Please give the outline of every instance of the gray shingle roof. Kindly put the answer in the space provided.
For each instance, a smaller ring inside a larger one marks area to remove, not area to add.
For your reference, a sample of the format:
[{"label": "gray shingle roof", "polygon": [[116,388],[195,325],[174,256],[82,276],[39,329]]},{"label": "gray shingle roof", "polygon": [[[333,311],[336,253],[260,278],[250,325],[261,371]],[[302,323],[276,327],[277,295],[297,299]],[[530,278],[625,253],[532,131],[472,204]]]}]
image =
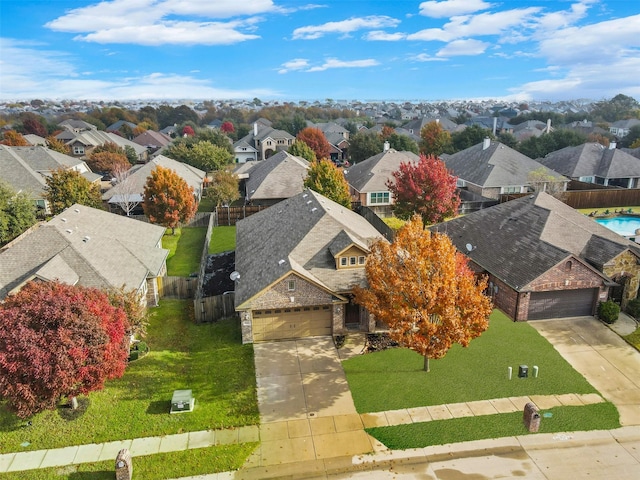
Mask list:
[{"label": "gray shingle roof", "polygon": [[[551,268],[572,255],[599,269],[626,249],[640,255],[638,246],[547,194],[537,193],[508,202],[436,225],[431,229],[446,233],[461,252],[465,253],[476,263],[517,290],[526,289],[527,285]],[[467,253],[466,244],[472,245],[474,249]]]},{"label": "gray shingle roof", "polygon": [[164,228],[77,204],[62,212],[48,222],[28,231],[0,250],[0,298],[34,276],[70,282],[77,277],[77,284],[100,288],[123,286],[138,289],[148,276],[157,276],[163,267],[168,251],[160,248]]},{"label": "gray shingle roof", "polygon": [[597,143],[587,143],[574,147],[567,147],[550,153],[543,158],[538,159],[539,162],[560,173],[572,178],[577,178],[587,176],[596,176],[604,178],[640,177],[640,163],[637,158],[620,149],[609,149]]},{"label": "gray shingle roof", "polygon": [[483,149],[483,142],[451,155],[441,157],[452,174],[467,182],[487,188],[509,186],[521,186],[530,184],[529,175],[532,171],[543,168],[547,174],[559,180],[568,180],[556,172],[536,161],[499,142],[491,141],[487,149]]},{"label": "gray shingle roof", "polygon": [[348,183],[359,192],[364,193],[368,192],[387,191],[386,181],[393,179],[392,173],[398,170],[401,163],[410,163],[419,161],[419,156],[411,152],[405,151],[397,151],[393,149],[389,149],[348,168],[344,173]]},{"label": "gray shingle roof", "polygon": [[330,247],[336,241],[344,245],[345,233],[361,245],[367,246],[382,236],[363,217],[311,190],[307,190],[237,223],[236,268],[242,277],[236,284],[236,307],[247,308],[252,298],[277,280],[290,272],[295,271],[312,282],[334,292],[348,292],[354,284],[361,284],[364,280],[364,268],[342,269],[337,271]]},{"label": "gray shingle roof", "polygon": [[283,150],[258,163],[248,171],[249,177],[246,182],[246,192],[249,200],[267,200],[287,198],[303,191],[304,180],[308,174],[309,162],[302,158],[291,155]]}]

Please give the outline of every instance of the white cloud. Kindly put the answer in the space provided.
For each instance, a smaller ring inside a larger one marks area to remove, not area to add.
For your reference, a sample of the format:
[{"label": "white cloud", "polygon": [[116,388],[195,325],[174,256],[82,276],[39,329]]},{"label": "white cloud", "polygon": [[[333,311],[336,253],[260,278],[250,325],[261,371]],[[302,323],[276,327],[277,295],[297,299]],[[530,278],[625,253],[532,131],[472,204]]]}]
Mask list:
[{"label": "white cloud", "polygon": [[324,71],[329,69],[344,68],[362,68],[375,66],[380,65],[378,61],[374,59],[368,59],[349,61],[344,61],[333,58],[329,58],[331,59],[327,59],[323,65],[312,67],[305,71],[309,72],[313,72]]},{"label": "white cloud", "polygon": [[2,81],[0,100],[11,101],[38,98],[65,99],[115,100],[194,98],[249,98],[271,96],[279,96],[278,92],[267,89],[236,90],[214,87],[210,80],[203,80],[190,76],[167,73],[158,73],[132,76],[126,72],[115,75],[111,72],[107,77],[104,72],[100,72],[100,77],[108,80],[90,78],[92,74],[81,74],[76,71],[73,57],[58,51],[42,49],[42,45],[36,45],[0,38]]},{"label": "white cloud", "polygon": [[465,14],[472,13],[490,8],[492,5],[482,0],[443,0],[441,1],[426,1],[421,3],[419,7],[420,13],[421,15],[434,18],[442,18]]},{"label": "white cloud", "polygon": [[[255,15],[278,11],[271,0],[246,0],[241,2],[236,0],[115,0],[107,1],[72,10],[44,25],[52,30],[86,34],[75,37],[76,40],[103,43],[124,43],[146,45],[182,44],[227,45],[259,38],[256,34],[242,33],[242,30],[252,30],[259,19]],[[242,20],[213,21],[233,17],[247,17]],[[195,21],[193,17],[200,17],[204,21]]]},{"label": "white cloud", "polygon": [[484,53],[485,51],[490,45],[489,43],[473,39],[464,39],[462,40],[456,40],[451,42],[443,48],[438,51],[436,55],[439,57],[463,56],[474,55],[478,55]]},{"label": "white cloud", "polygon": [[401,21],[387,16],[367,16],[365,17],[354,17],[346,20],[334,22],[330,22],[320,25],[300,27],[295,29],[292,35],[293,39],[302,39],[307,40],[320,38],[327,34],[331,33],[348,34],[360,30],[396,27]]},{"label": "white cloud", "polygon": [[409,57],[409,60],[419,62],[426,62],[443,61],[447,61],[447,60],[443,58],[435,57],[429,55],[425,53],[421,53],[421,54],[414,55]]},{"label": "white cloud", "polygon": [[309,67],[309,63],[307,59],[303,59],[297,58],[299,59],[294,59],[287,62],[283,63],[281,67],[277,72],[283,74],[290,71],[294,71],[303,70]]},{"label": "white cloud", "polygon": [[364,37],[365,40],[374,41],[398,41],[406,39],[406,34],[402,33],[389,33],[379,30],[375,30],[377,31],[372,31],[367,33]]}]

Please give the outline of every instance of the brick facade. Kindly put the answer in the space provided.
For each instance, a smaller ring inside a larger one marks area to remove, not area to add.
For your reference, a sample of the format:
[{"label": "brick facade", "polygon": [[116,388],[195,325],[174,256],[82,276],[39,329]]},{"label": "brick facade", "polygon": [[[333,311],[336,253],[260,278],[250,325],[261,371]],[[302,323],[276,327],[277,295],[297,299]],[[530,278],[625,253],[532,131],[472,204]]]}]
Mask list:
[{"label": "brick facade", "polygon": [[602,269],[604,273],[615,281],[621,277],[625,277],[626,281],[625,288],[622,295],[621,308],[626,308],[628,302],[638,296],[638,290],[640,283],[640,265],[638,265],[639,258],[628,250],[619,255],[611,262]]}]

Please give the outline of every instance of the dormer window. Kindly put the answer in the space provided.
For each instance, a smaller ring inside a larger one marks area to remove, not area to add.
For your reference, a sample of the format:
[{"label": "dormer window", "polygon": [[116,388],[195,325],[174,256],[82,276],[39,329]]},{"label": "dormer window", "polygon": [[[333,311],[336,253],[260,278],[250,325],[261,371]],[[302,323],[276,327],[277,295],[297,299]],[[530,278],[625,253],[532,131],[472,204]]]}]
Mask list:
[{"label": "dormer window", "polygon": [[355,256],[351,256],[353,257],[350,257],[349,262],[350,266],[354,266],[357,265],[357,258]]},{"label": "dormer window", "polygon": [[358,264],[360,265],[364,265],[365,263],[365,256],[359,256],[358,259]]},{"label": "dormer window", "polygon": [[347,261],[348,263],[347,257],[341,257],[340,260],[340,265],[344,267],[347,266]]},{"label": "dormer window", "polygon": [[295,291],[296,283],[295,285],[295,280],[289,280],[287,284],[288,288],[288,291]]}]

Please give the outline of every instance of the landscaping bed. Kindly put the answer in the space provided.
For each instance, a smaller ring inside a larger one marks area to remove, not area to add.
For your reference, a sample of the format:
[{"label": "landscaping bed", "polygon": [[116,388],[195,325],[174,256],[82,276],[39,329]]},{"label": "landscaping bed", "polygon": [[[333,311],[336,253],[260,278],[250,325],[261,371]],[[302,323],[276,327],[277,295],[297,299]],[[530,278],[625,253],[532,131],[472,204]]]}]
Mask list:
[{"label": "landscaping bed", "polygon": [[226,252],[207,256],[207,264],[205,270],[205,276],[203,282],[203,297],[220,295],[228,291],[234,291],[235,286],[233,281],[230,279],[230,275],[235,269],[235,251]]}]

